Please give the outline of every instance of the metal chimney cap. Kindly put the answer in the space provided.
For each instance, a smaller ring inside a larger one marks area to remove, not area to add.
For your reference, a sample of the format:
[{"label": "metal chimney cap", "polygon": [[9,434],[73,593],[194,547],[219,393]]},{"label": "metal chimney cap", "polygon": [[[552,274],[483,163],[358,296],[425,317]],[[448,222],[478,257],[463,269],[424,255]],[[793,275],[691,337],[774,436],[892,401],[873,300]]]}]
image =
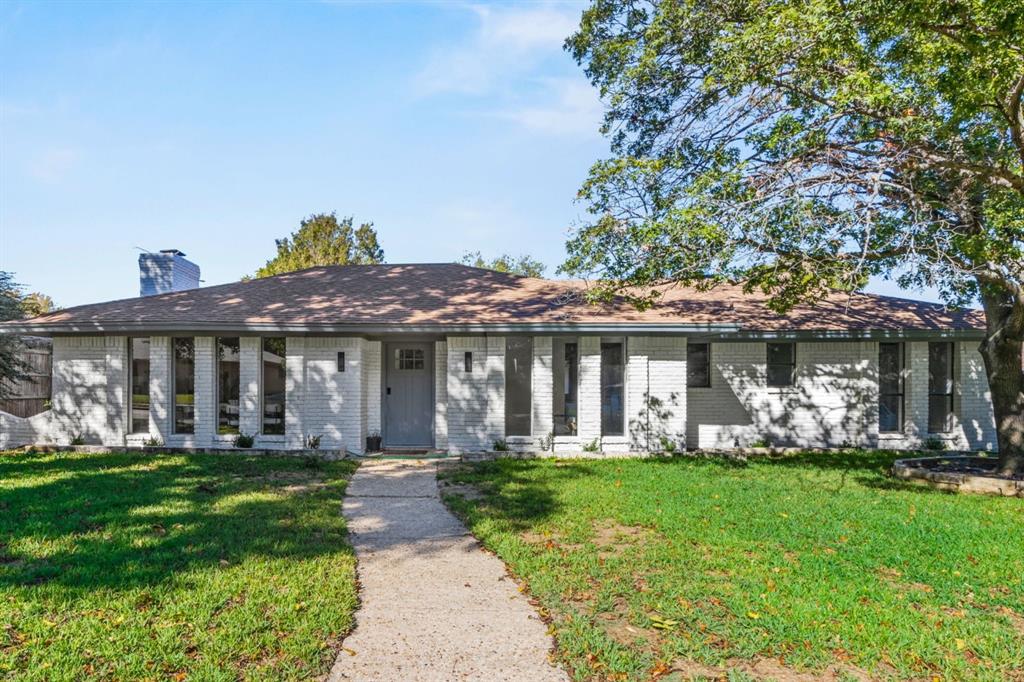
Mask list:
[{"label": "metal chimney cap", "polygon": [[185,258],[186,254],[177,249],[163,249],[159,252],[163,254],[174,255],[179,255]]}]

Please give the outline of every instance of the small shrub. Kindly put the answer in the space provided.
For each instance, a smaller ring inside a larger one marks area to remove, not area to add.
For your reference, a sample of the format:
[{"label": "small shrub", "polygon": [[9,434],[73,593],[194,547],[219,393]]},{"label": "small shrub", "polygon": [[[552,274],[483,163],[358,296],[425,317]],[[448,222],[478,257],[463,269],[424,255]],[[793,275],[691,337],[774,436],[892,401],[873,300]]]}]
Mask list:
[{"label": "small shrub", "polygon": [[582,448],[584,452],[588,452],[595,453],[600,451],[598,439],[595,439],[591,441],[583,444]]},{"label": "small shrub", "polygon": [[749,447],[754,448],[768,448],[772,447],[771,442],[766,438],[762,437],[750,443]]},{"label": "small shrub", "polygon": [[942,451],[946,450],[946,442],[941,438],[937,436],[929,436],[924,442],[924,448],[929,451]]},{"label": "small shrub", "polygon": [[662,436],[660,439],[660,443],[663,451],[668,454],[672,455],[676,453],[678,449],[678,447],[675,441],[666,437]]},{"label": "small shrub", "polygon": [[302,460],[304,468],[315,471],[323,470],[324,463],[320,456],[314,455],[303,455]]},{"label": "small shrub", "polygon": [[322,435],[308,435],[306,439],[306,449],[318,450],[320,448]]},{"label": "small shrub", "polygon": [[242,448],[249,448],[253,447],[255,440],[255,436],[253,435],[240,432],[234,439],[233,443],[235,447]]},{"label": "small shrub", "polygon": [[163,446],[163,441],[155,436],[151,436],[142,443],[146,447],[159,447]]},{"label": "small shrub", "polygon": [[493,446],[494,451],[508,451],[509,449],[507,442],[503,439],[499,439],[494,441]]},{"label": "small shrub", "polygon": [[70,441],[70,445],[75,446],[85,445],[85,438],[83,434],[79,433],[76,433],[71,436]]},{"label": "small shrub", "polygon": [[553,451],[554,441],[552,432],[548,432],[548,434],[543,437],[539,439],[539,446],[542,451]]}]

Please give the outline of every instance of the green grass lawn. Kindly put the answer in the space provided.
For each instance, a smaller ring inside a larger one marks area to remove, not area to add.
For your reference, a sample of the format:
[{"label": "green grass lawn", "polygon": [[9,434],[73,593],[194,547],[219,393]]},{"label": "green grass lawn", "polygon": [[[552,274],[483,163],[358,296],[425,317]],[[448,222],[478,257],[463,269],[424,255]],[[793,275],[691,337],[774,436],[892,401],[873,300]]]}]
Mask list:
[{"label": "green grass lawn", "polygon": [[353,463],[250,456],[2,453],[0,465],[0,677],[32,680],[133,679],[176,680],[295,679],[319,675],[329,668],[342,635],[349,631],[356,602],[355,563],[339,507]]},{"label": "green grass lawn", "polygon": [[550,616],[561,659],[577,679],[629,679],[709,677],[788,677],[796,674],[928,679],[1024,679],[1024,500],[947,494],[898,482],[886,476],[892,452],[795,456],[740,465],[689,458],[595,461],[494,461],[449,471],[445,499],[487,547],[503,558]]}]

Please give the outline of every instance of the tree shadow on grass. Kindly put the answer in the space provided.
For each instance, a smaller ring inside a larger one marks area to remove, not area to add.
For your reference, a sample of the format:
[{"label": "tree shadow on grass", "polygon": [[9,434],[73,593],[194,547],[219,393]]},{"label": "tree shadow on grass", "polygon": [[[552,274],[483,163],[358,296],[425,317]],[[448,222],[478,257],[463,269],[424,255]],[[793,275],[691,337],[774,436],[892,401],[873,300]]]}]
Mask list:
[{"label": "tree shadow on grass", "polygon": [[[232,566],[251,556],[299,560],[329,553],[350,553],[341,516],[317,515],[317,502],[339,504],[352,464],[340,462],[321,465],[320,469],[306,468],[301,461],[285,458],[197,456],[151,456],[108,454],[71,457],[31,454],[0,458],[0,474],[7,483],[0,491],[0,587],[51,584],[82,591],[103,588],[128,589],[155,585],[194,569],[218,565]],[[45,551],[24,552],[24,546],[45,547]]]},{"label": "tree shadow on grass", "polygon": [[[441,492],[458,512],[464,515],[472,510],[474,504],[485,504],[490,508],[488,516],[495,516],[515,531],[522,532],[562,512],[563,505],[559,498],[559,488],[571,481],[592,477],[594,473],[586,462],[560,460],[543,462],[524,460],[501,459],[461,465],[444,473],[443,477],[454,489],[448,492],[443,488]],[[480,498],[475,502],[459,492],[459,486],[470,486]],[[536,474],[535,469],[539,466],[545,467],[543,474]]]},{"label": "tree shadow on grass", "polygon": [[[890,473],[892,465],[896,460],[914,455],[905,451],[852,449],[820,452],[807,451],[781,455],[755,457],[744,461],[710,458],[702,461],[715,462],[718,466],[733,467],[757,466],[767,468],[790,469],[794,470],[813,471],[825,476],[838,475],[840,482],[854,482],[865,487],[888,491],[904,491],[928,495],[932,494],[947,495],[951,493],[891,477]],[[685,461],[690,458],[684,456],[658,460],[662,462]]]}]

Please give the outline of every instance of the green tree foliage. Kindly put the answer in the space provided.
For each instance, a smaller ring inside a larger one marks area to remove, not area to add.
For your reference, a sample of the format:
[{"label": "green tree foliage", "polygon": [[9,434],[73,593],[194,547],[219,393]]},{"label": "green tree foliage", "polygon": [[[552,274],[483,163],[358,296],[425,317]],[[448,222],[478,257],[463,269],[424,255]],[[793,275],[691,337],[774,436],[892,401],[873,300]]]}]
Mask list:
[{"label": "green tree foliage", "polygon": [[543,277],[546,266],[541,262],[527,255],[521,255],[517,257],[507,254],[503,254],[491,260],[485,259],[480,252],[466,252],[461,259],[461,263],[475,267],[488,269],[500,272],[538,278]]},{"label": "green tree foliage", "polygon": [[641,305],[652,303],[661,284],[678,281],[707,288],[727,278],[768,293],[776,309],[863,287],[872,274],[895,278],[903,287],[936,286],[953,305],[981,300],[988,324],[982,348],[992,392],[1004,470],[1024,471],[1024,151],[1024,4],[997,0],[663,0],[659,2],[595,0],[566,44],[608,104],[604,129],[610,137],[613,157],[596,163],[580,193],[595,218],[572,237],[564,272],[602,276],[596,297],[622,292]]},{"label": "green tree foliage", "polygon": [[27,317],[36,317],[54,311],[58,309],[51,297],[40,292],[31,292],[23,296],[21,300],[21,305],[24,312]]},{"label": "green tree foliage", "polygon": [[[10,334],[0,334],[0,397],[6,397],[10,391],[9,381],[21,379],[25,377],[26,364],[17,356],[22,346],[18,336]],[[20,288],[13,280],[11,273],[0,271],[0,321],[20,319],[24,317]]]},{"label": "green tree foliage", "polygon": [[339,221],[333,212],[329,214],[315,214],[301,221],[299,229],[289,237],[276,240],[277,255],[257,271],[256,278],[267,277],[311,267],[329,265],[376,264],[384,262],[384,253],[378,242],[378,237],[372,223],[363,223],[354,229],[352,216]]}]

